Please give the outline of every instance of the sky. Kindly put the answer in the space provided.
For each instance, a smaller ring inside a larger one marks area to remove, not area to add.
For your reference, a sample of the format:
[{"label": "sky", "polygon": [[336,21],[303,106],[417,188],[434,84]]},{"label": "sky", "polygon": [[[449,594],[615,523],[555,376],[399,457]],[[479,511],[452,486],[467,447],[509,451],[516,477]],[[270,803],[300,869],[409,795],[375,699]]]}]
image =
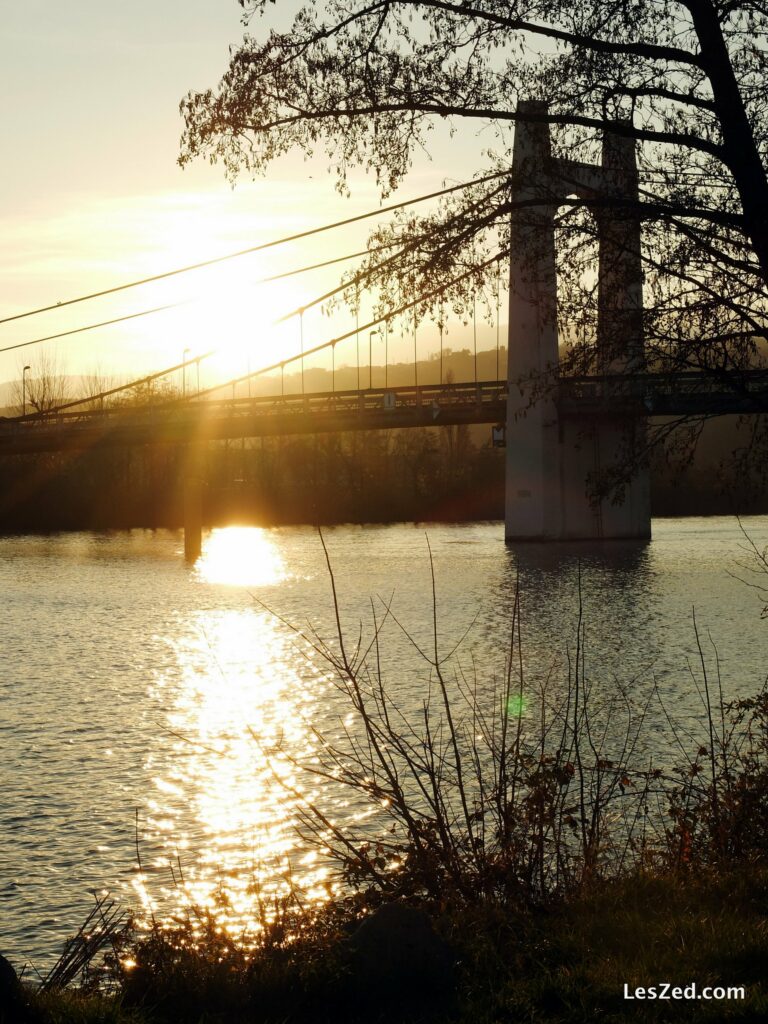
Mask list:
[{"label": "sky", "polygon": [[[299,152],[280,159],[264,178],[227,183],[222,167],[200,160],[182,170],[177,163],[182,123],[178,104],[187,92],[215,86],[228,65],[228,48],[239,43],[245,30],[237,0],[69,0],[65,3],[0,0],[3,29],[0,39],[0,107],[4,156],[0,164],[0,318],[236,250],[379,206],[375,182],[361,173],[351,179],[352,197],[340,198],[320,159],[307,163]],[[336,282],[339,270],[318,272],[280,284],[257,285],[264,276],[363,248],[371,222],[303,244],[248,257],[206,270],[0,326],[0,348],[169,303],[184,302],[179,308],[108,328],[0,354],[0,385],[20,378],[23,364],[34,366],[44,357],[67,375],[97,375],[115,383],[170,365],[213,347],[222,351],[206,373],[232,376],[298,350],[300,342],[298,319],[273,332],[269,325],[278,316],[309,301]],[[395,198],[421,195],[472,173],[471,146],[457,148],[438,132],[432,161],[421,156]],[[303,326],[306,347],[339,334],[352,323],[307,315]],[[257,18],[247,30],[258,37],[272,24],[286,24],[298,3],[282,0],[269,23]],[[431,346],[438,335],[425,329],[424,345]],[[339,349],[338,366],[355,358]],[[456,162],[458,151],[466,155],[464,167]]]}]

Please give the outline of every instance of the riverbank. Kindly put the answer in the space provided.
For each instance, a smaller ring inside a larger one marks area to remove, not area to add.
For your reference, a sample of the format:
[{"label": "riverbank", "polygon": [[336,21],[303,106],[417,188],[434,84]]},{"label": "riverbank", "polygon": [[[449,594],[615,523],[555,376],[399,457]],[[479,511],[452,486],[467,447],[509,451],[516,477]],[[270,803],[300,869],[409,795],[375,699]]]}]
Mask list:
[{"label": "riverbank", "polygon": [[[226,950],[223,943],[186,958],[169,952],[164,962],[155,949],[155,970],[139,981],[126,977],[120,992],[108,996],[74,992],[49,993],[30,998],[27,1019],[32,1024],[311,1024],[358,1022],[362,1024],[492,1024],[521,1021],[537,1024],[610,1024],[627,1021],[762,1022],[768,1013],[768,991],[764,966],[768,959],[768,874],[764,868],[740,868],[731,872],[682,877],[636,876],[563,904],[525,913],[465,909],[459,914],[433,909],[430,919],[455,954],[455,967],[440,978],[395,973],[372,980],[369,974],[355,979],[345,958],[344,914],[305,937],[293,952],[289,947],[267,951],[245,965],[235,949]],[[6,1017],[2,1024],[22,1024],[24,1016]]]}]

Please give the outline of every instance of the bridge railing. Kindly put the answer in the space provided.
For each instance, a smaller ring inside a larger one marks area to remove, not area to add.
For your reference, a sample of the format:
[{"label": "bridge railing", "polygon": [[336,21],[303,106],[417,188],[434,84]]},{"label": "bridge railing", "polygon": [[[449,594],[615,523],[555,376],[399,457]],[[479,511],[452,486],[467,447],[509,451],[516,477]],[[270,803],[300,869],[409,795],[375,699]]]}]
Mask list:
[{"label": "bridge railing", "polygon": [[679,373],[647,373],[635,375],[612,375],[565,378],[559,381],[557,387],[557,401],[562,412],[597,411],[601,408],[611,412],[630,409],[634,406],[640,412],[652,415],[666,415],[671,410],[709,406],[712,413],[731,411],[730,407],[748,410],[749,404],[763,405],[768,397],[768,371],[759,369],[738,374],[731,372],[721,374],[698,371]]},{"label": "bridge railing", "polygon": [[[256,417],[321,417],[331,414],[362,415],[430,408],[438,412],[441,408],[498,404],[506,398],[507,383],[499,380],[368,388],[359,390],[197,399],[194,395],[184,400],[167,400],[136,406],[115,405],[97,409],[53,411],[0,420],[0,437],[21,437],[41,431],[80,430],[116,425],[149,427],[153,424],[191,425],[205,419],[252,419]],[[639,414],[666,415],[671,409],[710,408],[713,413],[768,406],[768,371],[758,370],[735,376],[693,372],[674,374],[613,375],[561,378],[555,385],[553,394],[560,411],[568,414],[630,411],[633,407]]]},{"label": "bridge railing", "polygon": [[85,428],[110,424],[134,425],[171,422],[186,423],[204,418],[250,418],[256,416],[310,416],[331,413],[369,413],[375,411],[392,411],[429,406],[440,408],[457,404],[485,404],[502,400],[506,394],[506,382],[490,381],[391,387],[344,391],[196,400],[194,396],[185,400],[168,401],[128,407],[118,405],[95,409],[30,414],[0,421],[0,435],[20,435],[30,431]]}]

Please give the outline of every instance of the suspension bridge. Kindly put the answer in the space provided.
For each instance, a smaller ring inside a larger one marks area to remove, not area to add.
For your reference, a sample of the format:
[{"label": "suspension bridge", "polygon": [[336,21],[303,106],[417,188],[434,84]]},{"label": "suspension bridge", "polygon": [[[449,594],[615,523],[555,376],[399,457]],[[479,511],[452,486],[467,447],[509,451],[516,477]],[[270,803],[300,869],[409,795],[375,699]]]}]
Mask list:
[{"label": "suspension bridge", "polygon": [[[298,434],[476,424],[493,424],[506,443],[506,539],[515,540],[643,538],[650,536],[649,470],[640,462],[632,468],[620,506],[594,499],[594,479],[629,450],[640,450],[647,417],[768,412],[768,374],[756,371],[739,376],[686,373],[670,376],[648,372],[644,354],[639,216],[628,213],[625,200],[637,201],[637,171],[633,144],[621,136],[605,134],[600,166],[553,159],[546,122],[518,122],[511,173],[503,186],[511,189],[511,245],[447,283],[457,284],[509,258],[509,329],[506,379],[501,379],[497,346],[495,379],[479,380],[476,330],[474,337],[474,380],[446,383],[442,370],[442,328],[439,381],[420,384],[414,311],[442,294],[445,283],[334,338],[306,348],[302,337],[300,349],[286,358],[211,387],[186,393],[187,372],[211,356],[215,349],[98,394],[0,421],[0,456],[158,443],[193,445],[216,440]],[[554,241],[555,213],[565,196],[610,197],[599,216],[599,294],[595,374],[561,378],[558,368],[557,299]],[[369,356],[367,387],[360,385],[360,338],[387,337],[392,319],[414,312],[413,385],[388,385],[389,359],[375,373],[385,384],[373,387],[373,359]],[[4,319],[1,323],[83,301],[270,247],[274,242]],[[357,347],[357,388],[336,389],[336,348],[351,338]],[[127,403],[124,397],[180,372],[184,381],[181,398]],[[331,357],[331,390],[305,391],[305,361],[322,351]],[[186,524],[189,553],[199,551],[200,521],[199,482],[191,476]],[[242,397],[236,390],[259,376],[280,374],[280,393]],[[153,313],[157,308],[8,347],[3,351]],[[405,206],[407,202],[341,222],[345,224]],[[299,386],[285,393],[286,366]],[[314,301],[320,302],[351,286],[349,281]],[[304,270],[339,262],[350,257],[336,257]],[[394,257],[389,254],[378,264],[383,273]],[[293,241],[314,233],[310,230],[280,241]],[[529,111],[542,113],[542,105],[529,101]],[[302,322],[307,306],[293,312]],[[425,199],[466,186],[453,186]]]},{"label": "suspension bridge", "polygon": [[[53,411],[0,421],[0,455],[19,455],[110,446],[143,445],[155,443],[188,444],[207,441],[304,434],[477,424],[502,427],[506,422],[508,383],[504,379],[390,388],[373,387],[341,391],[220,399],[189,399],[140,407]],[[768,372],[757,371],[743,376],[738,390],[700,373],[677,374],[674,378],[661,374],[567,377],[552,383],[554,403],[560,417],[585,418],[611,418],[632,412],[636,415],[668,417],[768,413]]]}]

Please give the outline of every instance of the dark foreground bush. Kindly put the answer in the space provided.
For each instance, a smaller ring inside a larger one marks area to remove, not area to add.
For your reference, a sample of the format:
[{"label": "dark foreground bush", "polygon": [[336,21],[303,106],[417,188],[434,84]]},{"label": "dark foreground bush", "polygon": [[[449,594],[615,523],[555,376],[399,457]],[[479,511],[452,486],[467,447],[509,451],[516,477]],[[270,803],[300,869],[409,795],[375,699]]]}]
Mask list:
[{"label": "dark foreground bush", "polygon": [[702,866],[721,867],[736,864],[767,864],[768,860],[768,691],[764,690],[755,697],[717,707],[717,722],[710,716],[710,743],[699,748],[680,770],[681,783],[669,791],[669,858],[678,869],[698,870]]},{"label": "dark foreground bush", "polygon": [[205,932],[184,927],[168,930],[155,927],[149,935],[139,935],[115,965],[123,1006],[149,1011],[153,1019],[165,1021],[197,1021],[203,1013],[213,1019],[273,1022],[404,1021],[433,1020],[438,1008],[447,1019],[455,1002],[454,952],[435,933],[428,915],[415,908],[388,904],[361,917],[362,904],[358,901],[341,901],[323,908],[292,911],[281,919],[278,936],[263,932],[258,945],[245,949],[225,937],[212,920]]},{"label": "dark foreground bush", "polygon": [[[364,976],[355,978],[347,929],[318,925],[318,932],[295,945],[252,953],[225,952],[218,939],[179,955],[180,934],[138,938],[132,952],[146,973],[128,972],[120,997],[49,992],[33,999],[34,1021],[38,1024],[306,1024],[315,1022],[499,1024],[524,1021],[533,1024],[586,1024],[630,1021],[762,1022],[768,1013],[765,964],[768,960],[768,870],[752,868],[700,875],[635,875],[545,909],[511,910],[481,902],[454,916],[444,913],[435,922],[456,958],[454,992],[445,993],[433,979],[390,977],[386,986],[366,987]],[[624,991],[668,982],[674,986],[744,986],[744,998],[721,1000],[626,1000]]]}]

